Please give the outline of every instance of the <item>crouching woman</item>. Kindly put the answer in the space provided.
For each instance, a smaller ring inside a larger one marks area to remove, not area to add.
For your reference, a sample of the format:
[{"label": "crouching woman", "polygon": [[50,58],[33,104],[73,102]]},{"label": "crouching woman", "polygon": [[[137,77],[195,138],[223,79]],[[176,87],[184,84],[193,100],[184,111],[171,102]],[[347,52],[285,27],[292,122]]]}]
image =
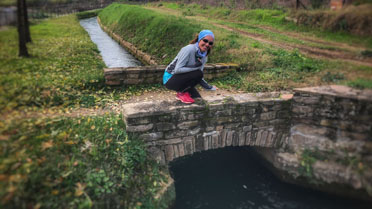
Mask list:
[{"label": "crouching woman", "polygon": [[216,90],[217,88],[208,84],[203,78],[203,72],[204,66],[207,61],[207,58],[213,46],[214,42],[214,35],[212,31],[208,30],[202,30],[190,43],[190,44],[182,48],[174,59],[167,67],[165,70],[163,78],[163,83],[167,89],[173,90],[177,92],[176,97],[179,100],[184,103],[190,104],[195,102],[194,98],[199,98],[201,97],[195,86],[199,84],[204,88],[208,90]]}]

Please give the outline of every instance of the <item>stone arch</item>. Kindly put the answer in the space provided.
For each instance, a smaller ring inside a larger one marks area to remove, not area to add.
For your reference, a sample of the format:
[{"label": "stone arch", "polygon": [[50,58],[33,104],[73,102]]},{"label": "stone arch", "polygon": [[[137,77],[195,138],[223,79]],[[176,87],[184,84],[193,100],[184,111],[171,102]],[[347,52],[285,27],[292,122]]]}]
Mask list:
[{"label": "stone arch", "polygon": [[196,152],[230,146],[248,146],[271,147],[273,148],[282,147],[284,142],[288,137],[290,121],[290,103],[288,99],[283,99],[279,97],[279,93],[256,94],[244,94],[225,96],[216,96],[209,98],[204,98],[204,101],[196,104],[187,105],[174,101],[156,101],[126,104],[123,109],[125,123],[127,124],[127,132],[137,134],[148,146],[150,152],[157,161],[165,164],[179,157],[190,155]]}]

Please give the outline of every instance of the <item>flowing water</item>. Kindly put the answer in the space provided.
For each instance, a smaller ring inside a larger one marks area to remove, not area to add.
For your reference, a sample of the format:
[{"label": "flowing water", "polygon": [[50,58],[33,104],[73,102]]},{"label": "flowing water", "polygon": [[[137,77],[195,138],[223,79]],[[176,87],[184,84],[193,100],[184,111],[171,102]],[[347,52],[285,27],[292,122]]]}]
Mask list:
[{"label": "flowing water", "polygon": [[330,195],[282,182],[273,175],[263,164],[262,159],[249,148],[225,148],[223,149],[197,153],[192,156],[179,159],[171,163],[170,168],[172,174],[175,181],[176,193],[176,202],[173,209],[363,209],[372,208],[370,203],[355,200],[351,200],[336,196]]},{"label": "flowing water", "polygon": [[142,64],[138,60],[129,53],[114,40],[101,29],[99,25],[96,17],[91,18],[83,19],[80,22],[81,26],[87,31],[90,36],[91,40],[96,44],[105,63],[107,67],[111,68],[116,67],[130,67],[139,66]]}]

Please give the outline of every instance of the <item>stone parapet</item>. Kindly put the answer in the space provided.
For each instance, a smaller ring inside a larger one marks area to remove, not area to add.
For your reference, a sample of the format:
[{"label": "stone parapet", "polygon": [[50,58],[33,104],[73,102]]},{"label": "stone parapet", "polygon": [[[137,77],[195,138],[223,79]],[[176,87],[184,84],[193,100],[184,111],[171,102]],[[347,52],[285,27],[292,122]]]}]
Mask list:
[{"label": "stone parapet", "polygon": [[[150,66],[127,67],[119,68],[108,68],[104,69],[104,74],[106,85],[124,85],[143,84],[147,84],[162,83],[162,79],[166,65],[152,65]],[[205,65],[204,72],[204,78],[206,79],[219,78],[224,76],[236,69],[237,65],[233,64],[227,64],[222,63],[218,64],[209,64]]]},{"label": "stone parapet", "polygon": [[[351,189],[367,192],[370,198],[372,195],[372,90],[358,90],[343,86],[335,86],[329,86],[295,89],[291,107],[291,111],[292,121],[288,140],[286,144],[286,153],[279,153],[274,163],[277,168],[295,173],[294,177],[300,176],[310,178],[320,184],[332,184],[343,185]],[[350,193],[347,188],[343,193]]]},{"label": "stone parapet", "polygon": [[340,152],[341,155],[346,149],[350,155],[350,152],[359,153],[371,153],[367,156],[372,157],[372,91],[368,90],[361,91],[342,86],[329,86],[325,87],[319,87],[296,89],[294,95],[291,109],[292,111],[292,123],[290,140],[288,145],[293,152],[300,149],[307,149],[332,152]]},{"label": "stone parapet", "polygon": [[185,105],[177,101],[171,102],[170,101],[137,103],[125,104],[123,107],[123,112],[128,134],[135,134],[147,143],[150,151],[157,160],[162,163],[167,163],[177,158],[205,150],[214,149],[230,146],[240,146],[281,147],[288,137],[289,125],[289,118],[290,105],[289,100],[280,98],[278,92],[273,98],[273,94],[246,94],[232,95],[228,97],[217,96],[208,98],[195,104],[189,105]]}]

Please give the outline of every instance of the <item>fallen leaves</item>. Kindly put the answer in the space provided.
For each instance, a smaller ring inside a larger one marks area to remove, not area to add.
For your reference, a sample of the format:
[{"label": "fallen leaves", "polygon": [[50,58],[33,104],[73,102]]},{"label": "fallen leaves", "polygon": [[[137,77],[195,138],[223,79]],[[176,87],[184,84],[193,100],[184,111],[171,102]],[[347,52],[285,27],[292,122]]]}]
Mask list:
[{"label": "fallen leaves", "polygon": [[79,182],[77,184],[76,182],[75,195],[75,196],[79,197],[80,196],[83,194],[84,194],[84,190],[86,186],[86,184],[83,184]]},{"label": "fallen leaves", "polygon": [[53,142],[54,141],[50,140],[46,142],[43,142],[42,145],[42,150],[45,150],[49,148],[53,147]]},{"label": "fallen leaves", "polygon": [[8,135],[0,135],[0,141],[5,141],[10,139],[10,136]]}]

